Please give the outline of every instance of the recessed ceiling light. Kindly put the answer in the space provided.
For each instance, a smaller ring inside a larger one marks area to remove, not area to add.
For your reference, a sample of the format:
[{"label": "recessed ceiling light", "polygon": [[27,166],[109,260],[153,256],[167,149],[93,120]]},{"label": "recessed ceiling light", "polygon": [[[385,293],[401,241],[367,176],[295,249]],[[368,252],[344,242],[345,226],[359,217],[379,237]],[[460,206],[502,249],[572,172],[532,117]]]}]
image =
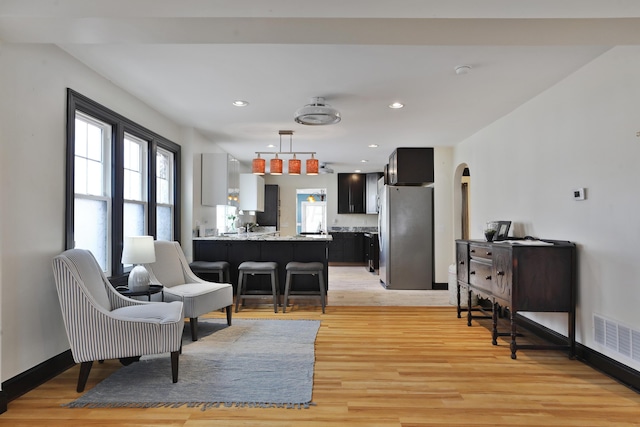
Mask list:
[{"label": "recessed ceiling light", "polygon": [[270,144],[266,146],[269,148],[275,148],[275,145],[274,144]]},{"label": "recessed ceiling light", "polygon": [[371,148],[378,148],[378,144],[369,144],[368,147]]},{"label": "recessed ceiling light", "polygon": [[234,100],[232,104],[237,107],[244,107],[250,104],[249,103],[249,102],[242,100]]},{"label": "recessed ceiling light", "polygon": [[368,160],[364,159],[362,159],[361,162],[364,163],[368,162]]},{"label": "recessed ceiling light", "polygon": [[358,173],[362,172],[361,171],[360,169],[357,169],[353,172]]},{"label": "recessed ceiling light", "polygon": [[388,106],[390,107],[388,108],[395,109],[399,109],[404,107],[404,104],[403,104],[399,102],[394,102]]}]

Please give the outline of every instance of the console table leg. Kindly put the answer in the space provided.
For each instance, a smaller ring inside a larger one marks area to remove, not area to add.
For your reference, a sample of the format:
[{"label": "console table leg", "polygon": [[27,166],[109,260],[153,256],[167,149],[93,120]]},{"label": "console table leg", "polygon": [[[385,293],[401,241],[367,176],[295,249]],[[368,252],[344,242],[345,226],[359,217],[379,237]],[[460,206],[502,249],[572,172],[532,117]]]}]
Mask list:
[{"label": "console table leg", "polygon": [[497,331],[498,315],[498,311],[499,307],[497,302],[493,301],[492,306],[492,343],[493,345],[497,345],[498,330]]},{"label": "console table leg", "polygon": [[512,359],[516,359],[516,355],[517,347],[516,341],[517,329],[515,319],[515,309],[514,311],[512,307],[510,311],[511,334],[511,341],[510,345],[511,353],[511,357]]},{"label": "console table leg", "polygon": [[[461,284],[457,283],[457,317],[460,318],[461,318],[461,298],[460,285]],[[470,308],[468,307],[467,307],[468,309]]]},{"label": "console table leg", "polygon": [[471,289],[468,289],[468,297],[467,316],[467,325],[470,327],[472,324],[472,315],[471,304],[472,302]]}]

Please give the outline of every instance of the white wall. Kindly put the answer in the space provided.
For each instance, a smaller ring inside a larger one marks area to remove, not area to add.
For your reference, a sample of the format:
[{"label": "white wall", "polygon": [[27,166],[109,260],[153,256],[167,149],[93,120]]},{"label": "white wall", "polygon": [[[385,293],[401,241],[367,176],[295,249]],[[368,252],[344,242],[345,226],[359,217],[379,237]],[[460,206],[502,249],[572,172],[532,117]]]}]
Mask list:
[{"label": "white wall", "polygon": [[[569,240],[578,244],[578,300],[577,341],[637,370],[640,364],[594,343],[592,315],[598,314],[638,330],[640,326],[640,287],[638,283],[640,272],[636,246],[640,240],[640,222],[638,218],[640,199],[637,186],[640,181],[640,139],[635,135],[640,129],[640,47],[618,47],[609,51],[507,116],[460,144],[455,148],[454,165],[468,163],[471,175],[471,238],[483,238],[482,227],[485,221],[493,219],[509,219],[515,222],[517,235],[531,235],[543,238]],[[558,314],[535,314],[532,318],[559,332],[566,334],[565,316]],[[579,187],[587,188],[587,201],[573,201],[572,190]]]},{"label": "white wall", "polygon": [[9,45],[0,45],[0,145],[2,150],[0,158],[0,218],[0,276],[1,382],[9,379],[64,351],[69,348],[62,321],[52,274],[51,261],[54,256],[64,250],[66,89],[69,87],[179,144],[182,135],[180,127],[98,75],[56,47],[45,45]]}]

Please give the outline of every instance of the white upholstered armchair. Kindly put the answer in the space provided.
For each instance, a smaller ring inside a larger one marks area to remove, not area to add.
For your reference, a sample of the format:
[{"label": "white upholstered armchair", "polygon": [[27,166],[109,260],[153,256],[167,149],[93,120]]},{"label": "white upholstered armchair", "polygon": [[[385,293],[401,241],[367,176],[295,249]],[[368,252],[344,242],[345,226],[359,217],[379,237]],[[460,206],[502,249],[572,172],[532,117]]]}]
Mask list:
[{"label": "white upholstered armchair", "polygon": [[178,363],[184,325],[183,305],[179,302],[166,303],[137,301],[123,296],[112,287],[90,251],[79,249],[70,249],[55,257],[53,261],[53,270],[65,327],[74,361],[81,364],[77,388],[78,393],[83,391],[91,369],[93,361],[118,358],[122,360],[150,354],[171,353],[172,379],[175,384],[178,378]]},{"label": "white upholstered armchair", "polygon": [[166,301],[182,301],[184,305],[185,316],[190,319],[191,336],[193,341],[198,340],[197,325],[198,317],[209,312],[226,308],[227,325],[231,326],[232,319],[233,289],[232,284],[209,282],[201,279],[193,273],[178,242],[164,241],[154,241],[156,261],[145,265],[150,274],[152,283],[156,283],[163,286],[164,297]]}]

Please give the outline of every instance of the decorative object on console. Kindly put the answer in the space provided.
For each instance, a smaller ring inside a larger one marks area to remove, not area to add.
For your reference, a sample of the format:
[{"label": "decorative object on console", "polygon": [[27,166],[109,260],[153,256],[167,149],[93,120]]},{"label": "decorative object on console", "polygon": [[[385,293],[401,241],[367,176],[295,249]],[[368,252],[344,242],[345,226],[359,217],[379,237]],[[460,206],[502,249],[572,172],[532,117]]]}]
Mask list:
[{"label": "decorative object on console", "polygon": [[510,228],[511,222],[512,221],[497,221],[498,226],[494,240],[496,241],[500,241],[505,240],[508,238],[508,233]]},{"label": "decorative object on console", "polygon": [[294,116],[295,122],[305,125],[327,125],[339,123],[341,119],[341,114],[336,109],[325,103],[325,97],[315,97],[311,99],[311,103],[306,105],[295,112]]},{"label": "decorative object on console", "polygon": [[153,240],[153,236],[127,236],[124,240],[122,259],[122,264],[133,264],[135,265],[129,274],[128,281],[129,290],[136,292],[145,291],[149,289],[150,276],[143,264],[151,263],[155,262],[155,253]]},{"label": "decorative object on console", "polygon": [[488,242],[492,242],[498,229],[498,222],[494,221],[490,221],[485,224],[484,232],[485,238]]},{"label": "decorative object on console", "polygon": [[[280,147],[278,152],[256,152],[257,157],[252,160],[252,173],[258,175],[265,175],[265,160],[260,157],[261,154],[275,154],[274,158],[270,160],[270,175],[282,175],[283,171],[283,161],[277,155],[290,154],[294,157],[288,161],[288,174],[293,175],[300,175],[301,171],[301,160],[297,159],[296,154],[304,154],[311,155],[311,158],[306,160],[306,175],[318,175],[318,160],[314,158],[315,152],[294,152],[292,149],[292,140],[293,130],[279,130],[280,140]],[[290,139],[290,146],[289,151],[282,151],[282,135],[289,135]]]}]

